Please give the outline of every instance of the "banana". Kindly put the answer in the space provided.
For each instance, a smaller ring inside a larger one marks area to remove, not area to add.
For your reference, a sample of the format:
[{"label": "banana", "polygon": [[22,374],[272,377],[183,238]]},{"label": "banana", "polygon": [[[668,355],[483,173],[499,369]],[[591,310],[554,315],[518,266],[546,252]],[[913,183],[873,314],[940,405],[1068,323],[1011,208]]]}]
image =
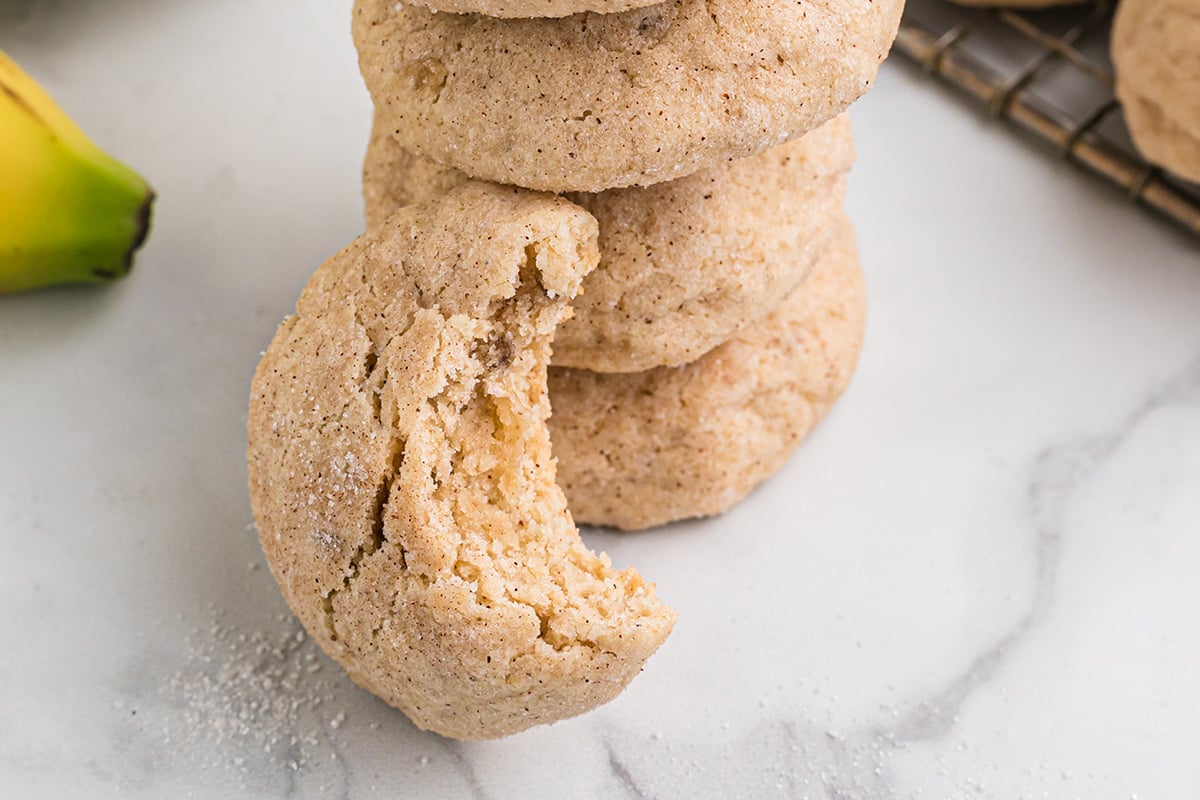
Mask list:
[{"label": "banana", "polygon": [[0,50],[0,294],[66,283],[98,283],[119,279],[131,270],[133,257],[148,235],[155,193],[139,175],[98,148],[38,84]]}]

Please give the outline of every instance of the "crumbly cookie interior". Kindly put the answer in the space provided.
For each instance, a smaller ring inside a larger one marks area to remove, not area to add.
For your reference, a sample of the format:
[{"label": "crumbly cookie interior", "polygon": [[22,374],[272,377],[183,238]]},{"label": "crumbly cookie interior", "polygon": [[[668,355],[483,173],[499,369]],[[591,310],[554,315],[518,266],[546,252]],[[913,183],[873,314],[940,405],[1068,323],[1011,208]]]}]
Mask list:
[{"label": "crumbly cookie interior", "polygon": [[[613,622],[634,622],[659,610],[635,571],[615,572],[607,558],[596,556],[582,544],[555,481],[546,419],[550,411],[544,388],[553,330],[567,309],[564,299],[550,299],[538,281],[537,259],[554,257],[553,249],[540,242],[529,245],[515,296],[494,302],[483,317],[465,325],[452,318],[440,335],[447,355],[440,366],[447,378],[439,393],[412,410],[404,408],[407,390],[394,384],[406,378],[383,371],[377,378],[382,423],[396,435],[397,465],[382,512],[379,547],[395,541],[397,576],[426,588],[441,582],[470,588],[475,604],[484,611],[507,608],[528,619],[531,646],[561,650],[578,646],[599,650],[620,647],[624,631],[613,629]],[[421,508],[426,519],[412,519],[405,509]],[[399,419],[408,412],[414,418],[407,424]]]}]

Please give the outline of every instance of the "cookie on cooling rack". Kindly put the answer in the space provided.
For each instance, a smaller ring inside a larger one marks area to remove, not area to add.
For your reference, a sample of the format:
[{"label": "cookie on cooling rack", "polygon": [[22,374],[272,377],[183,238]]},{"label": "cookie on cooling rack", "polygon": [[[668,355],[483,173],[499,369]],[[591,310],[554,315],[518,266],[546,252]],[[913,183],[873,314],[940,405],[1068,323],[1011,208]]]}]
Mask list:
[{"label": "cookie on cooling rack", "polygon": [[315,640],[356,682],[404,711],[417,725],[458,739],[497,737],[580,713],[616,696],[670,632],[675,616],[633,570],[618,571],[583,545],[555,480],[547,420],[546,371],[553,331],[597,258],[595,220],[565,200],[472,182],[422,206],[402,210],[320,267],[303,291],[295,315],[285,320],[254,375],[248,427],[251,498],[266,558],[290,605]]},{"label": "cookie on cooling rack", "polygon": [[1112,57],[1116,75],[1116,94],[1122,104],[1133,141],[1146,159],[1188,180],[1200,182],[1200,4],[1195,0],[1122,0],[1117,9],[1112,36]]},{"label": "cookie on cooling rack", "polygon": [[[583,293],[573,302],[574,316],[560,327],[554,340],[554,364],[606,372],[631,372],[692,362],[748,324],[766,317],[800,282],[834,233],[844,195],[845,177],[855,157],[849,120],[844,114],[803,137],[747,159],[723,163],[681,179],[644,188],[615,189],[596,194],[573,193],[568,197],[594,214],[600,226],[600,266],[585,279]],[[377,123],[364,165],[364,197],[369,225],[374,225],[397,207],[427,199],[469,180],[462,174],[409,154]]]},{"label": "cookie on cooling rack", "polygon": [[865,324],[865,287],[855,251],[852,225],[843,215],[834,239],[804,283],[768,318],[739,332],[734,338],[690,365],[631,374],[604,374],[555,367],[550,370],[551,434],[559,464],[558,477],[577,521],[632,530],[725,511],[780,468],[847,387],[860,353]]},{"label": "cookie on cooling rack", "polygon": [[402,146],[416,154],[480,179],[556,192],[587,191],[656,183],[681,177],[730,159],[748,156],[800,136],[838,115],[869,87],[894,38],[902,9],[902,0],[675,0],[617,14],[586,14],[563,18],[503,20],[475,15],[438,14],[391,0],[356,0],[353,26],[362,72],[379,114]]}]

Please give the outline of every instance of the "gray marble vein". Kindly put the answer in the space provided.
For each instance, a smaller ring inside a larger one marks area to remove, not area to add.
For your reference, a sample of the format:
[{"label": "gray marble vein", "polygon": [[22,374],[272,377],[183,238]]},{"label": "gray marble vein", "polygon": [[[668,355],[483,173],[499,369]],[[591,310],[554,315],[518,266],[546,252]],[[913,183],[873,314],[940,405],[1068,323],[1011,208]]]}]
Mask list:
[{"label": "gray marble vein", "polygon": [[640,787],[627,767],[621,760],[611,743],[605,740],[605,750],[607,757],[607,766],[611,773],[616,779],[624,795],[635,800],[655,800],[654,795],[647,793]]},{"label": "gray marble vein", "polygon": [[1063,520],[1073,496],[1148,416],[1166,406],[1180,403],[1195,404],[1200,397],[1200,358],[1150,393],[1146,401],[1114,424],[1111,430],[1079,440],[1049,447],[1040,454],[1033,468],[1028,492],[1031,523],[1034,535],[1036,583],[1031,605],[1013,628],[988,649],[974,658],[965,671],[894,724],[879,729],[877,735],[887,741],[901,743],[942,738],[952,728],[962,707],[978,689],[992,681],[1014,650],[1051,611],[1062,548]]}]

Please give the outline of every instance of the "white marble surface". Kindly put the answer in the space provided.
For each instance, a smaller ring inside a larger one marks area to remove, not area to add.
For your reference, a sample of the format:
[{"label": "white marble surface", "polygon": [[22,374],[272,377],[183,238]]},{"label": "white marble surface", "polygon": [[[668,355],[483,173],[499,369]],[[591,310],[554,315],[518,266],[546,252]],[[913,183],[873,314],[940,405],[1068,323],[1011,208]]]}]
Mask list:
[{"label": "white marble surface", "polygon": [[631,537],[589,532],[589,543],[642,570],[681,614],[677,631],[625,694],[596,713],[499,742],[459,744],[425,734],[354,686],[297,634],[256,547],[244,485],[244,408],[252,365],[313,267],[359,231],[358,167],[370,111],[355,71],[345,0],[12,0],[0,7],[0,45],[39,74],[98,140],[145,172],[161,192],[155,231],[133,278],[108,290],[61,291],[0,300],[0,796],[18,798],[190,797],[623,798],[1061,798],[1169,800],[1200,797],[1200,534],[1200,246],[933,90],[900,63],[886,67],[875,91],[853,109],[862,153],[850,190],[874,311],[858,380],[838,409],[783,473],[727,517]]}]

